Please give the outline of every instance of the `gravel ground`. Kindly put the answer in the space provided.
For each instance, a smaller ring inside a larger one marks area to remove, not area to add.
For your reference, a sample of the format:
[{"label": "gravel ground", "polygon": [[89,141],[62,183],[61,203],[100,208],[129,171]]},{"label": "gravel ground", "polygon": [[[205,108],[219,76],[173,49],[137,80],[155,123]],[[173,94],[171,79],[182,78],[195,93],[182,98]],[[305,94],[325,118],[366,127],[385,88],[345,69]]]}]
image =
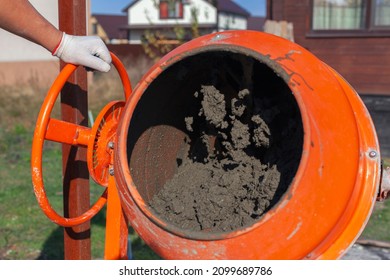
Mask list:
[{"label": "gravel ground", "polygon": [[358,244],[354,244],[349,250],[341,259],[344,260],[390,260],[390,249],[386,248],[382,248],[373,246],[369,246]]}]

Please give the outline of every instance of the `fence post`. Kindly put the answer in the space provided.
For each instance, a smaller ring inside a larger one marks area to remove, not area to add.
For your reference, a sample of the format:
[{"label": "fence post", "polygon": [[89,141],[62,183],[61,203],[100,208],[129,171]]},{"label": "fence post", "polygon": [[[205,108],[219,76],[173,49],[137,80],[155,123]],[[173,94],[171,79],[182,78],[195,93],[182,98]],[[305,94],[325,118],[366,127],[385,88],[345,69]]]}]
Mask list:
[{"label": "fence post", "polygon": [[[89,183],[89,177],[86,159],[86,148],[77,147],[64,144],[62,148],[63,167],[64,214],[68,217],[72,217],[77,216],[89,209],[90,204]],[[88,126],[87,74],[85,69],[80,66],[70,78],[64,87],[61,93],[61,114],[63,120],[81,125]],[[59,29],[67,33],[74,35],[86,35],[87,11],[86,4],[86,0],[58,0],[59,16]],[[68,260],[91,259],[90,222],[87,222],[79,226],[64,229],[64,258]],[[65,65],[61,64],[61,68]]]}]

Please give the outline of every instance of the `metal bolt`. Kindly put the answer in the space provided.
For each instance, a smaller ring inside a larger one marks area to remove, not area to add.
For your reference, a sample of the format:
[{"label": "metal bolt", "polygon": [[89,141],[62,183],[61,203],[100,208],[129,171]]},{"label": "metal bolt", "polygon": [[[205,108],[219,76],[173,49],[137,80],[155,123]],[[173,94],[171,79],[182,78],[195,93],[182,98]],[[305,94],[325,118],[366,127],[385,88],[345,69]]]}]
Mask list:
[{"label": "metal bolt", "polygon": [[305,258],[305,259],[309,259],[312,258],[312,253],[310,253],[306,255]]},{"label": "metal bolt", "polygon": [[115,148],[114,147],[114,142],[110,141],[108,144],[108,147],[111,149]]},{"label": "metal bolt", "polygon": [[109,174],[112,176],[114,176],[114,168],[112,167],[110,168],[109,169]]},{"label": "metal bolt", "polygon": [[375,151],[370,151],[369,153],[369,157],[374,158],[377,156],[377,152]]}]

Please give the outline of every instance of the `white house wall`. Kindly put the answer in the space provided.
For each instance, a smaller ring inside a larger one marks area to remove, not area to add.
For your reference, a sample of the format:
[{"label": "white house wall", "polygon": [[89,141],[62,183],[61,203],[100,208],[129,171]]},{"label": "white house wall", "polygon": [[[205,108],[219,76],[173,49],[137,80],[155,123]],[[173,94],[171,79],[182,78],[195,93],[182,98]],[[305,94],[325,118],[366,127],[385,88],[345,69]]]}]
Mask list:
[{"label": "white house wall", "polygon": [[220,13],[218,18],[218,22],[219,30],[240,30],[247,29],[247,20],[246,18],[235,15],[228,14],[224,13]]},{"label": "white house wall", "polygon": [[[10,33],[0,28],[0,62],[9,62],[28,61],[32,61],[57,60],[47,50],[42,47],[35,44]],[[31,4],[47,19],[55,26],[58,27],[58,1],[48,0],[30,0]],[[23,16],[23,12],[21,12],[21,16]]]},{"label": "white house wall", "polygon": [[216,8],[209,3],[205,1],[201,0],[192,0],[190,4],[184,4],[183,17],[182,19],[166,19],[160,20],[159,15],[159,10],[158,6],[156,7],[154,3],[158,3],[160,1],[146,0],[141,0],[134,4],[128,11],[128,21],[129,25],[145,25],[156,24],[160,25],[185,24],[191,24],[191,8],[194,7],[198,9],[198,20],[200,24],[216,24],[217,13]]}]

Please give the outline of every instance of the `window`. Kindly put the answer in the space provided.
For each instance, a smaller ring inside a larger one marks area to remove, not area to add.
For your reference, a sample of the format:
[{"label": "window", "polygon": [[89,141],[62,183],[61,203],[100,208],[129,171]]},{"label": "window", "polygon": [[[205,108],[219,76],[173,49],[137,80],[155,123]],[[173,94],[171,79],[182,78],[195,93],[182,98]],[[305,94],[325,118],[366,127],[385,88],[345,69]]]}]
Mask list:
[{"label": "window", "polygon": [[386,31],[390,31],[390,0],[313,0],[312,13],[312,20],[311,29],[315,32],[326,32],[343,33],[347,32],[356,33],[356,32],[363,33]]},{"label": "window", "polygon": [[183,2],[180,0],[161,0],[159,8],[160,8],[160,19],[174,19],[183,18]]},{"label": "window", "polygon": [[381,28],[390,28],[390,0],[376,0],[373,7],[373,23],[374,27]]},{"label": "window", "polygon": [[364,25],[364,20],[365,8],[363,0],[354,0],[350,1],[346,0],[314,0],[313,13],[313,30],[348,30],[361,29]]}]

